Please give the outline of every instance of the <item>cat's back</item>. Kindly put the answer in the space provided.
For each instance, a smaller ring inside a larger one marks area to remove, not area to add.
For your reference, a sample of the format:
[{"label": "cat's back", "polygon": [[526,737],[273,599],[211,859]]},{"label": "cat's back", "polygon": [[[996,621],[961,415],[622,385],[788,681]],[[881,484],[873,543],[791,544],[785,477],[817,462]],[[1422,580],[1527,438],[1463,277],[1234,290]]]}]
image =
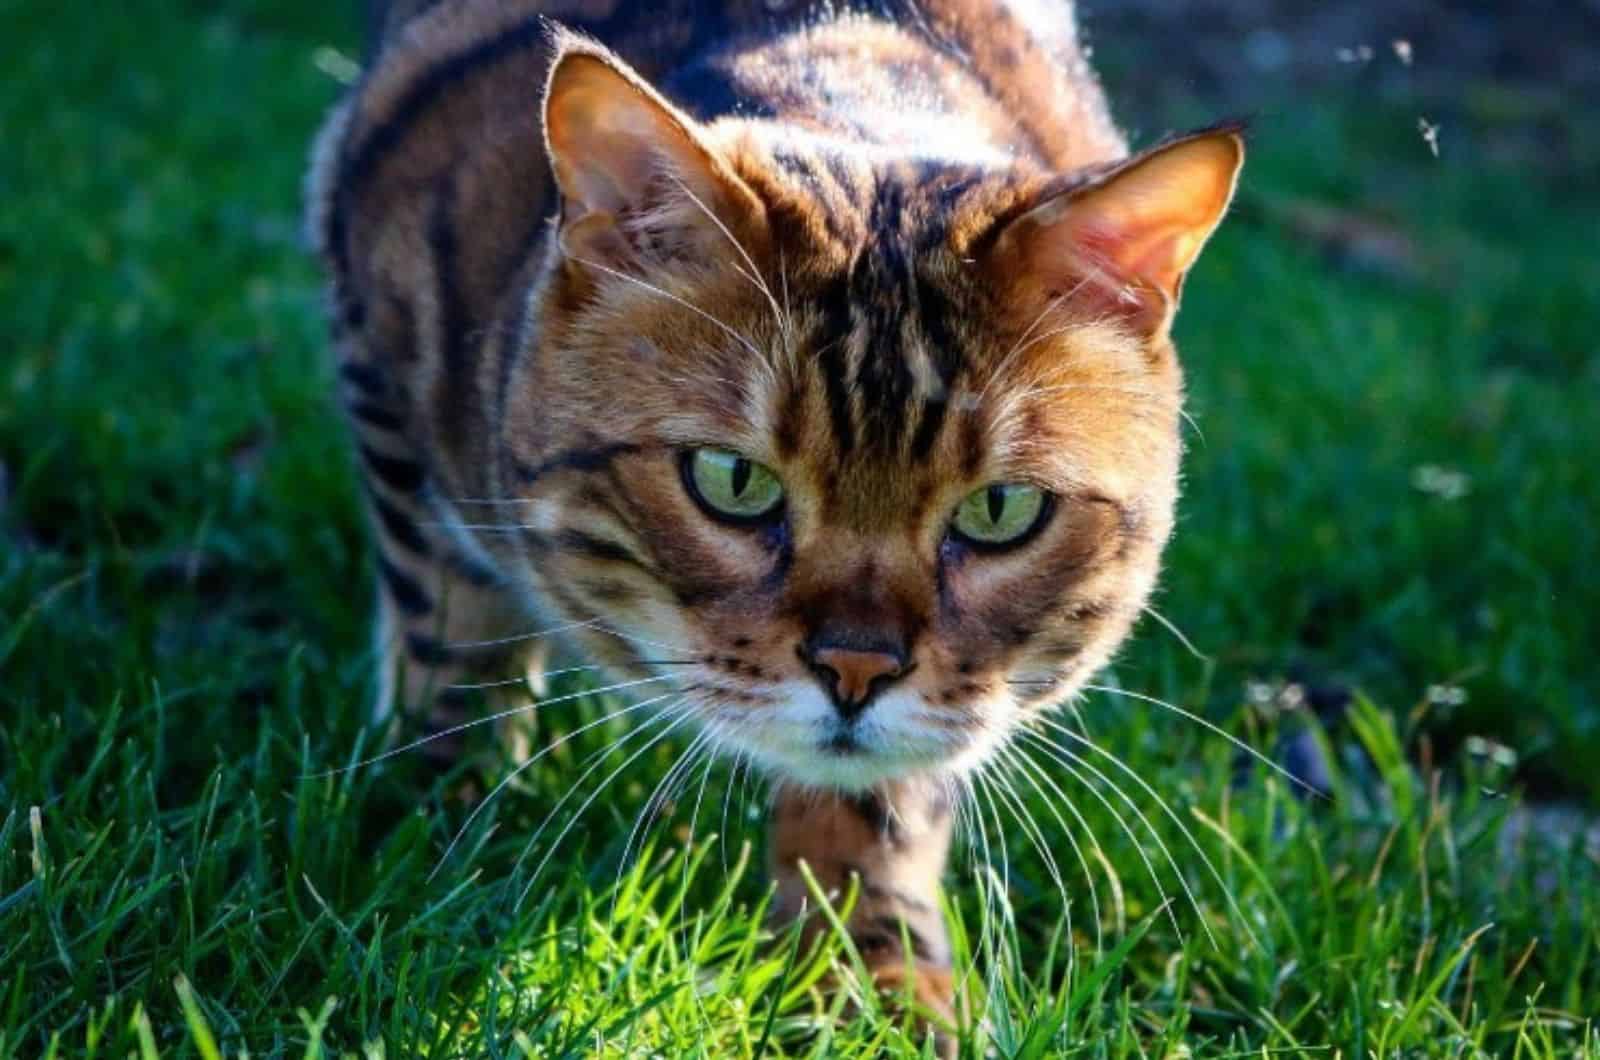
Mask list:
[{"label": "cat's back", "polygon": [[[556,20],[605,44],[653,83],[721,52],[748,50],[787,35],[819,27],[852,24],[898,27],[909,38],[972,71],[998,95],[1029,103],[1047,115],[1068,118],[1063,108],[1086,104],[1070,123],[1110,127],[1097,84],[1079,42],[1073,0],[646,0],[373,0],[370,30],[373,54],[401,80],[409,78],[405,68],[471,39],[484,43],[490,61],[538,36],[542,20]],[[747,101],[718,94],[721,88],[678,78],[692,98],[676,100],[703,112],[735,107]],[[859,38],[861,59],[872,61],[872,34]],[[904,60],[904,54],[877,57],[892,66]]]},{"label": "cat's back", "polygon": [[1080,45],[1072,0],[552,0],[379,0],[373,22],[376,43],[368,70],[351,96],[340,154],[341,178],[361,190],[387,165],[404,169],[403,183],[413,185],[450,155],[497,155],[532,148],[529,167],[543,166],[537,110],[553,20],[598,40],[701,120],[736,115],[827,122],[827,109],[856,111],[855,135],[872,138],[873,120],[893,110],[939,112],[988,121],[1008,152],[1060,172],[1122,158],[1127,150]]}]

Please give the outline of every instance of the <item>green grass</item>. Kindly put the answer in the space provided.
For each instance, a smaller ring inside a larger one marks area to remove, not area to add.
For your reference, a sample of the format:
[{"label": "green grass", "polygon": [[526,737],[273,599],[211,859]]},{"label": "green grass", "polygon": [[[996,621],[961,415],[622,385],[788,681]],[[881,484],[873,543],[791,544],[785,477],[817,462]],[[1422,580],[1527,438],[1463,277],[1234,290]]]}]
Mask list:
[{"label": "green grass", "polygon": [[[736,786],[723,828],[724,773],[713,773],[686,856],[700,773],[630,866],[620,864],[634,820],[684,744],[656,744],[586,809],[527,898],[526,840],[624,730],[604,726],[579,736],[491,804],[447,862],[440,855],[466,816],[412,755],[328,775],[365,755],[367,554],[342,429],[332,407],[317,279],[298,237],[298,182],[308,136],[335,91],[324,46],[354,51],[354,27],[309,3],[129,3],[93,11],[0,0],[11,46],[0,106],[0,465],[0,1056],[453,1055],[920,1056],[916,1037],[886,1012],[811,989],[850,955],[834,940],[812,954],[763,929],[758,796]],[[1465,85],[1437,161],[1421,145],[1406,103],[1332,92],[1263,111],[1241,207],[1191,282],[1181,331],[1196,417],[1182,518],[1158,608],[1209,657],[1199,661],[1157,624],[1145,625],[1109,680],[1185,705],[1267,751],[1305,729],[1326,748],[1335,796],[1305,801],[1204,729],[1135,699],[1091,696],[1083,724],[1166,798],[1171,816],[1109,764],[1193,887],[1196,905],[1126,802],[1098,800],[1050,765],[1102,843],[1085,876],[1045,801],[1011,772],[1061,863],[1069,907],[1024,829],[1005,819],[1010,881],[998,915],[971,871],[953,873],[949,908],[964,948],[1010,923],[1014,958],[974,957],[992,976],[987,1018],[962,1029],[968,1055],[1033,1056],[1600,1056],[1600,868],[1592,851],[1523,823],[1526,789],[1592,806],[1600,793],[1600,711],[1593,646],[1600,643],[1597,434],[1600,196],[1571,173],[1595,171],[1597,130],[1573,114],[1562,167],[1486,148],[1514,130]],[[1286,226],[1300,200],[1390,218],[1426,259],[1410,279],[1341,265]],[[540,714],[545,735],[569,733],[607,708],[590,698]],[[1279,686],[1286,678],[1352,708],[1320,725]],[[1518,760],[1474,753],[1473,735],[1507,744]],[[642,744],[610,752],[589,786]]]}]

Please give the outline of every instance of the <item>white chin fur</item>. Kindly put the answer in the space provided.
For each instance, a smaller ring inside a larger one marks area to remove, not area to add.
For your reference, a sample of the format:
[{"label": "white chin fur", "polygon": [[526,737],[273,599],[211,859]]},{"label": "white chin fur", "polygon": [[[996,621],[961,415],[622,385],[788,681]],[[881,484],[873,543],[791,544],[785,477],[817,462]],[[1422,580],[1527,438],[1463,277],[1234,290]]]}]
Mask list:
[{"label": "white chin fur", "polygon": [[782,705],[726,737],[780,779],[808,786],[856,792],[889,781],[930,774],[961,775],[978,766],[993,753],[1015,710],[1008,697],[996,696],[996,702],[982,704],[986,725],[953,733],[920,719],[928,710],[921,696],[906,690],[893,690],[874,701],[849,729],[858,746],[846,753],[825,748],[829,737],[840,730],[837,712],[820,689],[808,682],[789,682],[777,690]]}]

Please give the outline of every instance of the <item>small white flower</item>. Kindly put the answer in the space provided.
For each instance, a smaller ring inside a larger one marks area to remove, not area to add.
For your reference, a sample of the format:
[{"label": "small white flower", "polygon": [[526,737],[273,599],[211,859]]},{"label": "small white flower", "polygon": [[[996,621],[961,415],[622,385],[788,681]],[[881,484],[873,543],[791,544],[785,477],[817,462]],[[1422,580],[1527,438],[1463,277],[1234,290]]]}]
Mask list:
[{"label": "small white flower", "polygon": [[1411,477],[1411,485],[1419,491],[1449,501],[1459,500],[1467,495],[1471,487],[1470,477],[1463,472],[1433,464],[1424,464],[1413,469]]},{"label": "small white flower", "polygon": [[1515,750],[1494,740],[1479,736],[1468,736],[1465,746],[1469,754],[1481,758],[1486,758],[1496,766],[1507,769],[1514,767],[1520,759]]},{"label": "small white flower", "polygon": [[1418,130],[1434,158],[1439,158],[1439,138],[1440,126],[1436,123],[1429,122],[1425,117],[1418,117]]}]

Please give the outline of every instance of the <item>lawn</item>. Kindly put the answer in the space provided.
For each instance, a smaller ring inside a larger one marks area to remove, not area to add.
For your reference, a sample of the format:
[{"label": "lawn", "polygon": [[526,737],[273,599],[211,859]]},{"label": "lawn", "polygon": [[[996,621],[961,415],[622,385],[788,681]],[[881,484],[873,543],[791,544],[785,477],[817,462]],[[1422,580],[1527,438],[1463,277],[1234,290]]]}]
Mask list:
[{"label": "lawn", "polygon": [[[0,820],[0,1056],[924,1056],[914,1032],[873,1002],[813,989],[852,956],[836,939],[812,954],[763,926],[760,781],[716,767],[669,773],[687,744],[601,724],[575,736],[473,818],[414,754],[353,767],[379,750],[360,709],[368,694],[368,550],[328,362],[317,278],[299,231],[299,184],[308,138],[360,51],[355,20],[304,0],[56,5],[0,0],[9,69],[0,88]],[[994,774],[966,815],[975,827],[950,878],[949,915],[976,971],[962,1044],[969,1056],[1600,1056],[1600,843],[1584,837],[1600,800],[1599,422],[1600,120],[1469,81],[1445,100],[1378,91],[1353,78],[1260,101],[1241,204],[1190,282],[1180,329],[1194,412],[1181,521],[1153,619],[1079,708],[1073,737]],[[618,703],[567,684],[536,717],[547,738],[572,734]],[[1328,794],[1308,798],[1217,731],[1318,779]],[[1126,42],[1102,41],[1112,92],[1138,70]],[[1216,117],[1200,99],[1179,99],[1153,128]],[[674,797],[635,838],[633,826],[662,782]],[[1418,130],[1422,104],[1440,128],[1437,158]]]}]

